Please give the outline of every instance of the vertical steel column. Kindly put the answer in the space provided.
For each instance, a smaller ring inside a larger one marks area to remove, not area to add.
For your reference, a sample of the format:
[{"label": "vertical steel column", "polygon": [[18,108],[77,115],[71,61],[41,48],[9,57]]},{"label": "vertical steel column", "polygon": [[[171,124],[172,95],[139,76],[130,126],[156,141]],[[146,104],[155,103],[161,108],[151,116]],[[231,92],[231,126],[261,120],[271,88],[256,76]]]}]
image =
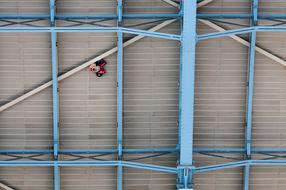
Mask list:
[{"label": "vertical steel column", "polygon": [[[117,64],[117,138],[118,160],[122,160],[122,150],[123,128],[122,130],[123,124],[123,74],[123,35],[122,31],[117,33],[118,37],[118,41]],[[123,188],[123,167],[118,165],[117,170],[117,188],[118,190],[122,190]],[[122,4],[122,0],[117,0],[117,8],[118,20],[117,25],[121,27],[123,11]]]},{"label": "vertical steel column", "polygon": [[[57,60],[57,33],[55,32],[51,32],[51,39],[52,59],[52,79],[53,87],[52,85],[53,97],[53,138],[54,156],[54,160],[58,160],[58,151],[59,147],[58,143],[59,139],[58,134],[59,112],[58,114],[59,109],[58,100],[58,90],[57,71],[57,65],[58,67]],[[59,190],[59,169],[57,165],[55,165],[54,168],[54,190]]]},{"label": "vertical steel column", "polygon": [[54,164],[54,190],[60,190],[60,177],[58,176],[60,176],[59,172],[59,168],[58,164]]},{"label": "vertical steel column", "polygon": [[56,160],[58,156],[58,125],[59,121],[58,110],[59,112],[58,103],[58,90],[57,71],[57,34],[56,32],[52,32],[51,35],[51,40],[52,58],[52,79],[53,87],[52,85],[53,97],[53,136],[54,152],[54,156]]},{"label": "vertical steel column", "polygon": [[[252,124],[252,116],[253,96],[254,80],[255,60],[255,56],[256,50],[255,52],[256,44],[256,33],[255,31],[250,34],[250,45],[249,49],[248,68],[248,79],[247,86],[248,84],[247,93],[247,100],[246,121],[246,133],[245,131],[246,141],[245,139],[246,157],[247,159],[251,159],[251,150]],[[252,18],[250,24],[251,26],[255,26],[257,25],[258,17],[258,0],[252,0]],[[250,167],[248,164],[244,169],[244,190],[248,190],[249,189],[249,185]]]},{"label": "vertical steel column", "polygon": [[[247,104],[246,123],[246,152],[247,156],[251,156],[251,139],[252,119],[252,107],[253,97],[254,77],[254,73],[255,57],[256,37],[256,33],[255,31],[250,34],[250,41],[249,54],[248,73],[248,80],[247,99]],[[253,17],[251,21],[251,26],[256,26],[257,24],[258,3],[258,0],[253,0],[252,11]]]},{"label": "vertical steel column", "polygon": [[178,169],[178,189],[188,189],[192,188],[193,166],[193,125],[194,103],[195,74],[195,60],[196,38],[196,17],[197,5],[195,0],[186,0],[182,2],[183,24],[181,47],[181,53],[182,53],[180,81],[180,107],[179,126],[181,131],[180,142],[180,157]]},{"label": "vertical steel column", "polygon": [[248,190],[249,188],[249,184],[250,170],[250,165],[246,165],[245,167],[244,165],[244,182],[243,186],[244,184],[243,188],[244,190]]},{"label": "vertical steel column", "polygon": [[54,26],[55,18],[55,0],[50,0],[50,21],[52,26]]},{"label": "vertical steel column", "polygon": [[[54,156],[54,160],[58,160],[59,141],[58,132],[59,118],[58,89],[58,81],[57,77],[58,73],[57,52],[57,33],[53,31],[51,33],[51,42],[52,62],[52,84],[53,104],[53,142]],[[54,190],[59,190],[60,188],[59,175],[59,169],[58,165],[54,165]],[[50,0],[50,22],[51,26],[55,26],[55,0]]]}]

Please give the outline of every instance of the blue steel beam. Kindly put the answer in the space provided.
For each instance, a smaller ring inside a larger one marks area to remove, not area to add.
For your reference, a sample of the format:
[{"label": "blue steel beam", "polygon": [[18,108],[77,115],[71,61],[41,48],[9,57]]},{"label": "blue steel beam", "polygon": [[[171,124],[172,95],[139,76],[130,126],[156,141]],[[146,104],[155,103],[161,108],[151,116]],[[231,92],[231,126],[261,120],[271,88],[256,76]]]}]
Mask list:
[{"label": "blue steel beam", "polygon": [[211,39],[222,37],[225,37],[234,35],[245,34],[253,32],[286,32],[286,27],[272,26],[256,26],[252,27],[248,27],[239,29],[229,30],[222,32],[216,32],[207,34],[199,35],[198,36],[198,41],[206,40]]},{"label": "blue steel beam", "polygon": [[[51,42],[52,62],[52,82],[53,102],[53,138],[54,160],[58,160],[59,140],[58,127],[59,123],[59,119],[58,88],[58,79],[57,81],[58,73],[58,65],[57,58],[58,60],[57,53],[57,34],[56,32],[52,30],[51,33]],[[56,164],[54,164],[54,190],[59,190],[60,188],[59,173],[59,166]],[[50,23],[53,28],[55,25],[55,0],[50,0]]]},{"label": "blue steel beam", "polygon": [[[252,14],[244,13],[198,13],[197,16],[200,19],[206,19],[210,18],[217,19],[252,19]],[[261,14],[257,14],[258,19],[286,19],[286,14],[282,14],[276,13],[278,14],[259,13]]]},{"label": "blue steel beam", "polygon": [[[148,148],[146,149],[122,149],[122,152],[126,154],[139,154],[160,153],[176,153],[180,152],[178,148]],[[90,154],[109,153],[113,154],[112,153],[116,154],[118,151],[118,149],[59,149],[58,155],[59,154]],[[237,154],[244,154],[245,152],[245,148],[194,148],[193,151],[195,153],[217,153],[230,154],[228,153]],[[36,154],[40,153],[47,154],[53,154],[54,150],[44,150],[42,149],[38,150],[34,149],[36,150],[0,150],[0,154]],[[281,154],[286,153],[286,148],[274,148],[276,147],[270,148],[272,147],[266,148],[258,148],[252,147],[252,154],[269,153],[279,153]]]},{"label": "blue steel beam", "polygon": [[227,169],[230,168],[243,167],[249,164],[249,161],[247,160],[245,160],[243,161],[232,162],[226,163],[213,165],[198,167],[195,168],[195,173],[202,173],[214,171]]},{"label": "blue steel beam", "polygon": [[[123,34],[122,32],[118,32],[118,39],[117,46],[118,44],[117,59],[117,114],[118,134],[118,153],[121,159],[122,153],[122,123],[123,117],[122,119],[123,113]],[[118,6],[122,8],[122,0],[118,0]],[[118,18],[118,23],[119,25],[119,20],[123,21],[121,20],[123,19]],[[118,15],[120,16],[120,12]]]},{"label": "blue steel beam", "polygon": [[[175,40],[181,40],[181,36],[179,35],[171,34],[156,32],[146,31],[137,29],[133,29],[121,27],[2,27],[1,29],[0,27],[0,32],[119,32],[147,36],[160,38],[164,39]],[[208,34],[198,35],[197,38],[198,41],[216,38],[229,36],[233,35],[244,34],[254,32],[286,32],[286,27],[270,26],[257,26],[253,27],[250,27],[238,29],[230,30],[223,32],[216,32]]]},{"label": "blue steel beam", "polygon": [[[114,153],[114,154],[118,153],[118,149],[59,149],[59,154],[90,154],[109,153]],[[174,152],[178,152],[178,149],[176,148],[148,148],[144,149],[122,149],[122,152],[128,154],[142,154],[155,153]],[[34,149],[36,150],[0,150],[0,154],[37,154],[41,153],[46,154],[53,154],[54,152],[54,150],[38,150]]]},{"label": "blue steel beam", "polygon": [[0,27],[0,32],[25,32],[23,33],[32,32],[107,32],[112,32],[116,33],[120,32],[125,33],[146,36],[159,38],[173,40],[181,40],[181,36],[179,35],[163,33],[158,32],[154,32],[137,29],[128,28],[120,27]]},{"label": "blue steel beam", "polygon": [[[117,35],[118,40],[117,44],[118,48],[117,55],[117,142],[118,156],[118,160],[122,161],[123,133],[123,33],[118,31]],[[123,188],[123,170],[122,166],[118,166],[117,169],[117,190],[122,190]],[[123,0],[117,0],[117,11],[118,17],[117,26],[120,27],[122,23],[123,6],[122,1]]]},{"label": "blue steel beam", "polygon": [[54,156],[56,160],[58,156],[58,143],[58,132],[59,116],[58,109],[59,111],[58,104],[58,82],[57,77],[58,73],[57,68],[58,67],[57,60],[57,33],[53,32],[51,34],[51,40],[52,58],[52,80],[53,86],[52,84],[53,100],[53,138],[54,152]]},{"label": "blue steel beam", "polygon": [[250,171],[250,165],[248,165],[244,166],[244,168],[243,173],[244,171],[243,176],[243,188],[244,190],[248,190],[249,189],[249,185]]},{"label": "blue steel beam", "polygon": [[[57,70],[58,65],[57,60],[57,33],[55,32],[51,32],[51,38],[52,58],[52,83],[53,101],[53,137],[54,159],[56,160],[58,159],[59,149],[59,136],[58,131],[59,131],[58,127],[59,123],[59,118],[58,89],[58,82],[57,78],[58,74],[58,68]],[[54,190],[58,190],[60,189],[59,180],[59,169],[58,165],[54,165]]]},{"label": "blue steel beam", "polygon": [[[144,170],[159,171],[157,172],[176,174],[178,173],[178,168],[172,167],[164,166],[149,164],[135,162],[123,161],[0,161],[0,167],[51,167],[55,166],[64,167],[114,167],[119,166],[140,169]],[[239,167],[243,167],[247,165],[252,166],[260,166],[271,167],[275,166],[280,167],[286,167],[286,160],[242,160],[244,161],[230,162],[221,164],[211,165],[199,167],[192,167],[192,171],[196,174],[197,173],[202,173],[221,170]]]},{"label": "blue steel beam", "polygon": [[122,21],[123,19],[123,4],[122,0],[117,0],[117,14],[119,26]]},{"label": "blue steel beam", "polygon": [[[72,19],[83,20],[106,19],[112,19],[116,20],[119,16],[116,14],[99,14],[94,15],[88,14],[90,15],[76,14],[56,14],[55,16],[55,20],[65,20]],[[197,16],[198,19],[206,19],[210,18],[215,19],[250,19],[252,18],[252,14],[244,13],[198,13]],[[182,17],[182,13],[180,11],[179,13],[151,14],[130,14],[126,13],[122,15],[123,20],[124,19],[165,19],[180,18]],[[1,13],[0,15],[0,19],[25,19],[23,20],[30,19],[42,19],[49,20],[50,18],[50,14],[21,14]],[[274,13],[259,13],[258,15],[258,19],[286,19],[286,14]]]},{"label": "blue steel beam", "polygon": [[[156,13],[150,14],[134,14],[122,13],[122,19],[169,19],[180,18],[182,15],[179,13],[167,13],[161,14],[163,13],[157,14]],[[103,16],[97,15],[85,15],[67,14],[58,14],[60,15],[56,15],[56,19],[62,20],[69,19],[117,19],[118,17],[118,15],[117,14],[101,15]],[[0,17],[1,19],[1,15]]]},{"label": "blue steel beam", "polygon": [[55,11],[56,13],[55,8],[56,10],[55,4],[55,0],[50,0],[50,20],[52,27],[54,25],[55,21]]},{"label": "blue steel beam", "polygon": [[187,189],[192,187],[192,183],[193,153],[193,125],[194,103],[195,74],[195,59],[196,37],[196,16],[197,6],[196,1],[182,1],[183,23],[181,47],[181,58],[182,58],[180,68],[180,95],[179,116],[180,140],[180,154],[178,170],[178,181],[177,188]]},{"label": "blue steel beam", "polygon": [[177,174],[177,168],[172,167],[149,164],[135,162],[123,161],[0,161],[0,167],[56,167],[54,166],[63,167],[117,167],[119,166],[133,168],[144,170],[156,171],[164,173],[168,173]]},{"label": "blue steel beam", "polygon": [[196,37],[196,1],[183,1],[183,10],[184,16],[183,21],[182,42],[181,40],[182,50],[182,60],[181,64],[180,85],[180,116],[179,126],[181,130],[180,149],[180,165],[185,165],[192,166],[193,162],[192,154],[193,152],[193,124],[194,102],[194,95],[195,73],[195,59]]},{"label": "blue steel beam", "polygon": [[[118,153],[118,149],[80,149],[66,149],[62,150],[59,150],[60,154],[89,154],[106,153],[114,153],[114,154]],[[142,149],[122,149],[122,153],[129,154],[140,154],[157,153],[174,152],[178,152],[178,149],[176,148],[146,148]],[[0,152],[1,154],[1,149]],[[21,152],[20,150],[19,152]],[[3,151],[2,153],[4,153]]]},{"label": "blue steel beam", "polygon": [[[254,78],[254,73],[255,59],[256,37],[256,33],[255,31],[250,34],[250,40],[248,68],[248,82],[247,99],[247,103],[246,122],[246,154],[249,158],[251,154],[251,139],[252,119],[252,108],[253,98]],[[253,9],[253,18],[251,21],[251,25],[256,26],[257,24],[258,3],[258,0],[253,0],[252,11]]]},{"label": "blue steel beam", "polygon": [[58,164],[55,163],[54,166],[54,190],[59,190],[60,188],[60,173]]},{"label": "blue steel beam", "polygon": [[[251,159],[251,151],[252,145],[251,147],[252,127],[252,119],[253,103],[254,81],[255,60],[256,46],[256,31],[254,31],[250,33],[250,43],[249,50],[248,67],[247,98],[246,122],[245,139],[246,157],[247,159]],[[251,26],[255,26],[257,25],[258,15],[258,0],[252,0],[252,18],[250,24]],[[244,167],[244,190],[249,190],[249,188],[250,166],[248,165]]]},{"label": "blue steel beam", "polygon": [[[72,13],[74,14],[55,14],[54,17],[55,21],[58,20],[67,20],[71,19],[82,20],[86,20],[105,19],[112,19],[117,20],[119,15],[115,14],[100,14],[92,15],[93,14],[86,15],[78,14]],[[130,14],[124,13],[126,14],[122,14],[122,19],[169,19],[180,18],[182,15],[179,13],[173,13],[155,14],[157,13],[151,14]],[[18,19],[16,20],[22,19],[26,20],[29,19],[36,20],[34,19],[39,19],[50,20],[52,14],[17,14],[4,13],[0,14],[0,19]]]},{"label": "blue steel beam", "polygon": [[194,173],[202,173],[215,171],[227,169],[232,168],[250,166],[262,166],[271,167],[275,166],[280,167],[286,167],[286,160],[243,160],[245,161],[232,162],[221,164],[205,166],[200,167],[196,167]]},{"label": "blue steel beam", "polygon": [[[116,154],[118,151],[118,149],[59,149],[59,154],[90,154],[109,153],[113,154],[112,153]],[[135,149],[122,149],[122,152],[126,154],[141,154],[158,153],[179,152],[179,148],[177,147],[175,148],[157,148]],[[193,152],[196,153],[244,153],[245,149],[243,148],[194,148]],[[40,153],[47,154],[51,154],[55,151],[51,150],[0,150],[0,154],[36,154]],[[255,153],[286,153],[286,149],[276,148],[254,148],[253,151]]]}]

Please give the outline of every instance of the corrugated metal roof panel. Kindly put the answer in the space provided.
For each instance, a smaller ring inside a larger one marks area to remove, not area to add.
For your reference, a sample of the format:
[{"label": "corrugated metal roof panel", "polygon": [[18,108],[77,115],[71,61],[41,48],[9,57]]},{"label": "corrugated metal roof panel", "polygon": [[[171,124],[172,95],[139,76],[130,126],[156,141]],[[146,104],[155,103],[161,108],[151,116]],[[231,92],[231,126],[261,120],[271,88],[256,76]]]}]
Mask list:
[{"label": "corrugated metal roof panel", "polygon": [[137,1],[131,0],[125,0],[123,1],[124,5],[124,12],[127,13],[141,13],[145,14],[150,13],[175,13],[177,12],[177,8],[169,5],[169,4],[162,2],[164,1],[158,0],[135,0]]},{"label": "corrugated metal roof panel", "polygon": [[276,13],[281,13],[285,14],[285,12],[286,2],[283,0],[270,0],[272,1],[264,0],[260,0],[259,3],[259,12],[264,13],[273,13],[278,14]]},{"label": "corrugated metal roof panel", "polygon": [[[1,77],[0,88],[1,92],[0,99],[1,105],[28,91],[34,88],[51,77],[50,41],[48,33],[0,33],[1,42],[0,61],[0,79]],[[1,149],[46,149],[51,147],[52,106],[51,89],[49,88],[37,95],[5,111],[0,113],[0,119],[1,141],[0,145]]]},{"label": "corrugated metal roof panel", "polygon": [[[204,41],[198,43],[196,58],[196,79],[195,102],[195,121],[194,138],[196,147],[244,147],[244,127],[246,98],[247,60],[247,48],[228,38],[220,38]],[[198,30],[206,30],[205,26],[199,25]]]},{"label": "corrugated metal roof panel", "polygon": [[206,6],[199,9],[202,13],[241,13],[249,13],[250,11],[251,4],[251,0],[234,0],[228,1],[230,0],[215,0]]},{"label": "corrugated metal roof panel", "polygon": [[57,12],[64,13],[68,13],[77,14],[81,13],[82,14],[87,14],[94,15],[102,13],[112,13],[116,14],[116,8],[117,4],[116,1],[112,0],[95,0],[97,1],[91,0],[83,0],[79,1],[69,0],[59,0],[61,1],[57,1]]},{"label": "corrugated metal roof panel", "polygon": [[[124,147],[131,148],[176,147],[177,143],[179,56],[179,43],[153,38],[145,38],[139,42],[124,50]],[[247,60],[248,49],[228,38],[220,38],[199,43],[197,50],[195,117],[195,147],[244,147],[244,142]],[[60,135],[61,149],[116,148],[116,55],[108,56],[107,75],[99,79],[85,69],[60,83]],[[50,35],[45,33],[33,34],[0,33],[0,100],[2,104],[33,88],[51,77]],[[253,147],[285,147],[284,129],[285,123],[285,68],[257,53],[255,73],[255,83],[253,119]],[[52,145],[52,104],[51,87],[0,114],[0,149],[50,149]],[[66,33],[58,34],[59,62],[60,74],[115,46],[117,41],[116,35],[111,33]],[[61,189],[116,189],[116,167],[111,168],[61,168]],[[29,189],[45,190],[52,189],[53,175],[52,168],[0,168],[0,180],[17,189]],[[124,188],[141,190],[154,189],[175,189],[176,176],[155,172],[124,168]],[[242,189],[242,167],[221,171],[195,175],[195,188],[200,190],[209,189]],[[57,6],[57,13],[79,13],[91,15],[103,13],[116,13],[116,0],[83,1],[59,0]],[[255,167],[251,169],[251,189],[285,189],[284,178],[285,168]],[[48,0],[34,0],[12,1],[2,0],[0,4],[0,12],[13,13],[49,13]],[[124,13],[174,13],[178,10],[158,0],[136,1],[124,0]],[[250,13],[250,0],[216,0],[199,11],[213,13]],[[258,33],[258,45],[285,59],[285,36],[280,33]],[[195,166],[201,166],[222,163],[243,159],[243,155],[223,155],[229,158],[222,159],[215,155],[207,156],[195,155]],[[285,2],[281,0],[266,1],[261,0],[259,12],[264,13],[285,13]],[[139,161],[145,163],[176,167],[176,156],[167,155]],[[147,29],[140,24],[147,20],[131,20],[124,23],[128,27]],[[161,31],[179,34],[179,24],[177,23]],[[198,33],[215,32],[209,28],[199,24]],[[144,155],[124,155],[125,160],[135,160]],[[220,25],[229,29],[238,28],[243,26],[228,26],[225,22]],[[102,159],[115,160],[115,155],[101,156]],[[59,159],[78,159],[77,156],[63,156]],[[228,20],[241,24],[248,24],[247,20],[240,21]],[[126,40],[134,35],[124,34]],[[265,159],[267,156],[257,157],[252,159]],[[74,23],[61,22],[60,26]],[[115,25],[115,22],[105,22],[104,24]],[[264,21],[259,24],[274,24]],[[7,154],[2,160],[10,158]],[[156,24],[150,22],[148,26]]]},{"label": "corrugated metal roof panel", "polygon": [[148,171],[142,172],[142,170],[140,170],[128,168],[124,169],[124,177],[123,175],[124,183],[124,189],[127,190],[131,190],[135,189],[140,190],[171,190],[176,188],[175,184],[176,182],[176,175],[168,174],[164,174],[156,172]]},{"label": "corrugated metal roof panel", "polygon": [[116,188],[116,168],[110,167],[100,167],[94,168],[88,167],[82,168],[78,167],[66,168],[68,167],[64,167],[60,169],[61,185],[61,189],[64,190],[76,190],[80,189],[85,190],[97,189],[106,190],[115,190]]},{"label": "corrugated metal roof panel", "polygon": [[36,13],[44,13],[48,14],[49,12],[49,0],[1,0],[0,3],[0,12],[3,13],[16,14],[14,13],[19,14]]},{"label": "corrugated metal roof panel", "polygon": [[221,189],[230,190],[228,189],[235,190],[239,190],[243,189],[242,180],[242,169],[240,168],[236,168],[232,169],[226,169],[222,171],[211,172],[200,174],[194,176],[194,189],[203,190],[212,190]]},{"label": "corrugated metal roof panel", "polygon": [[285,178],[286,172],[285,168],[275,167],[276,168],[262,167],[253,167],[251,170],[250,187],[251,189],[256,190],[265,190],[270,189],[277,190],[281,190],[286,188]]},{"label": "corrugated metal roof panel", "polygon": [[[108,72],[104,77],[99,78],[94,74],[85,69],[65,80],[59,84],[60,92],[60,134],[61,148],[65,149],[78,148],[92,149],[96,148],[100,149],[107,148],[115,148],[116,144],[116,55],[112,55],[105,60],[108,62],[106,68]],[[106,51],[115,46],[116,46],[116,35],[111,33],[80,33],[76,34],[72,33],[64,33],[59,35],[59,72],[63,72],[75,67],[81,63]]]},{"label": "corrugated metal roof panel", "polygon": [[[129,148],[158,147],[175,147],[177,143],[178,97],[178,83],[179,61],[179,47],[177,42],[151,38],[144,38],[144,39],[124,50],[124,139],[124,145]],[[176,30],[178,26],[174,25],[167,29],[172,30]]]},{"label": "corrugated metal roof panel", "polygon": [[53,188],[53,168],[43,167],[19,167],[15,168],[11,167],[1,167],[0,171],[0,175],[1,183],[3,183],[8,186],[12,188],[24,190],[52,190]]},{"label": "corrugated metal roof panel", "polygon": [[[253,110],[253,140],[254,146],[259,147],[282,147],[286,145],[285,136],[285,131],[284,127],[286,122],[285,118],[286,114],[285,106],[285,92],[286,88],[285,83],[286,82],[285,77],[286,76],[285,69],[283,66],[257,53],[256,65],[255,70],[255,78]],[[259,33],[257,37],[259,46],[263,47],[278,56],[282,58],[286,58],[285,50],[286,48],[284,34],[282,33]]]}]

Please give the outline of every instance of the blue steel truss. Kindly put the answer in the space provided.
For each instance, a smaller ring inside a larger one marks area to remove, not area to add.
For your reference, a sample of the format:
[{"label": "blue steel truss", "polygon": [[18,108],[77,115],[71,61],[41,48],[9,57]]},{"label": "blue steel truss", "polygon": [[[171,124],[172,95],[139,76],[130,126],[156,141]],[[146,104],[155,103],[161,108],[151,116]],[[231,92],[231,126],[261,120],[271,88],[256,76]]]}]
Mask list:
[{"label": "blue steel truss", "polygon": [[[252,109],[254,81],[254,73],[255,55],[256,49],[255,51],[256,45],[256,31],[252,31],[250,35],[250,45],[249,49],[248,68],[248,72],[247,93],[247,100],[246,121],[245,138],[246,159],[251,159],[251,144],[252,124]],[[256,26],[258,18],[257,19],[258,9],[258,0],[253,0],[252,3],[252,18],[250,24],[252,26]],[[250,165],[246,165],[244,168],[244,190],[248,190],[249,188],[250,167]]]},{"label": "blue steel truss", "polygon": [[[57,80],[58,74],[58,65],[57,58],[58,60],[57,51],[57,32],[53,30],[51,32],[51,39],[52,59],[52,82],[53,102],[53,145],[54,153],[53,151],[54,161],[58,161],[59,138],[59,133],[58,135],[59,127],[59,106],[58,101],[59,103],[58,96],[58,78]],[[57,163],[53,164],[54,170],[54,190],[58,190],[60,189],[60,185],[59,176],[60,176],[59,171],[59,167]],[[55,11],[56,9],[55,4],[55,0],[50,0],[50,25],[55,28]]]},{"label": "blue steel truss", "polygon": [[[122,31],[117,33],[118,37],[118,41],[117,62],[117,129],[117,142],[118,160],[122,162],[123,151],[122,153],[123,141],[123,35]],[[120,164],[117,168],[117,190],[122,190],[123,188],[123,168]],[[117,26],[120,27],[122,23],[122,19],[123,9],[122,0],[117,0],[117,13],[118,15]]]},{"label": "blue steel truss", "polygon": [[[53,111],[53,150],[0,150],[0,154],[49,154],[53,155],[53,161],[0,161],[0,167],[16,167],[20,166],[39,167],[54,167],[54,190],[60,190],[60,181],[59,179],[60,167],[71,167],[78,166],[87,167],[91,166],[98,167],[117,167],[117,190],[123,190],[123,167],[127,167],[177,174],[177,189],[193,189],[193,174],[238,167],[244,167],[244,190],[249,190],[249,175],[251,166],[286,166],[286,160],[252,160],[251,155],[257,153],[286,153],[286,148],[256,148],[251,146],[252,112],[252,105],[254,81],[254,70],[255,58],[256,36],[256,32],[286,32],[286,27],[272,26],[258,26],[257,24],[259,19],[286,19],[286,14],[258,14],[258,0],[253,0],[251,14],[219,14],[197,13],[196,1],[186,0],[181,2],[180,11],[175,14],[127,14],[123,13],[123,4],[122,0],[117,0],[117,14],[93,15],[56,14],[56,4],[55,0],[50,0],[50,15],[22,15],[0,14],[0,19],[11,19],[24,20],[28,19],[49,20],[51,26],[45,27],[0,27],[0,32],[49,32],[51,36]],[[57,56],[57,33],[62,32],[116,32],[118,40],[117,61],[117,149],[75,150],[77,149],[63,150],[59,148],[59,114],[58,91],[58,73],[57,69],[58,65]],[[123,148],[123,34],[126,33],[154,37],[170,40],[176,40],[181,42],[180,84],[179,113],[179,141],[177,147],[163,148],[127,149]],[[194,123],[193,119],[194,109],[195,65],[196,43],[201,40],[205,40],[228,36],[237,35],[240,34],[250,34],[250,40],[248,68],[247,104],[245,130],[245,148],[197,148],[193,147],[193,133]],[[148,31],[122,27],[122,21],[125,19],[177,19],[181,21],[182,31],[180,35]],[[243,28],[221,32],[199,35],[196,34],[196,18],[203,19],[250,19],[250,27]],[[170,167],[146,164],[136,162],[124,161],[123,154],[150,154],[153,153],[170,153],[178,155],[178,163],[177,167]],[[193,161],[193,153],[236,153],[245,155],[245,160],[215,165],[199,167],[194,166]],[[113,19],[117,21],[117,27],[56,27],[56,21],[69,19]],[[102,153],[117,154],[117,160],[111,161],[63,161],[59,160],[59,155],[64,154],[99,154]]]}]

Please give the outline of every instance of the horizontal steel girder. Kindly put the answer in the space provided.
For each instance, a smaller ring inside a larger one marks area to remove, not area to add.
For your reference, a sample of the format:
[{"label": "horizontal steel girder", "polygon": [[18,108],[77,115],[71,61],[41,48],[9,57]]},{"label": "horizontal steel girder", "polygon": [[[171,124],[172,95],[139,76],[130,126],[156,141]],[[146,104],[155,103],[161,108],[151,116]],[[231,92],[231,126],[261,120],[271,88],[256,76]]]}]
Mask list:
[{"label": "horizontal steel girder", "polygon": [[214,171],[226,169],[239,167],[248,166],[264,166],[268,167],[273,166],[286,166],[286,160],[243,160],[245,161],[232,162],[221,164],[206,166],[200,167],[196,167],[195,169],[195,173],[202,173]]},{"label": "horizontal steel girder", "polygon": [[248,27],[239,29],[229,30],[222,32],[216,32],[207,34],[199,35],[198,36],[198,41],[206,40],[216,38],[229,36],[243,34],[254,32],[286,32],[286,27],[272,26],[257,26],[253,27]]},{"label": "horizontal steel girder", "polygon": [[[159,32],[155,32],[136,29],[127,28],[121,27],[2,27],[1,29],[0,27],[0,32],[55,32],[59,32],[63,33],[70,32],[120,32],[124,33],[140,35],[145,36],[161,38],[163,39],[176,40],[180,41],[181,39],[181,35],[163,33]],[[215,32],[207,34],[199,35],[197,35],[197,40],[199,41],[211,39],[216,38],[249,33],[254,32],[286,32],[286,27],[272,26],[257,26],[253,27],[248,27],[239,29],[229,30],[222,32]]]},{"label": "horizontal steel girder", "polygon": [[[116,14],[97,14],[93,15],[73,14],[58,14],[54,15],[55,20],[67,20],[72,19],[83,20],[106,19],[112,19],[116,20],[119,16]],[[221,19],[248,19],[252,18],[252,15],[248,13],[198,13],[197,16],[198,19],[206,19],[210,18]],[[180,18],[182,17],[182,13],[151,14],[126,14],[126,13],[122,15],[123,20],[124,19],[151,19],[176,18]],[[2,13],[1,15],[0,13],[0,19],[38,19],[49,20],[51,15],[47,14],[12,14],[8,13],[6,14]],[[275,14],[267,13],[261,13],[257,15],[258,19],[286,19],[286,14],[274,13]]]},{"label": "horizontal steel girder", "polygon": [[[178,153],[180,149],[176,148],[144,148],[142,149],[122,149],[123,153],[130,154],[140,154],[161,153]],[[113,153],[115,154],[119,151],[116,149],[60,149],[58,154],[91,154],[108,153],[112,154]],[[245,152],[245,148],[194,148],[194,153],[220,153],[229,154],[227,153],[236,154],[244,154]],[[48,154],[53,153],[53,150],[20,150],[10,150],[6,149],[8,150],[0,150],[0,154],[37,154],[41,153]],[[256,154],[263,153],[286,153],[286,148],[254,148],[256,147],[252,148],[252,153]]]},{"label": "horizontal steel girder", "polygon": [[0,27],[0,32],[25,32],[23,33],[32,32],[59,32],[63,33],[78,32],[117,32],[140,35],[145,36],[154,37],[172,40],[181,40],[181,36],[179,35],[156,32],[144,30],[120,27]]},{"label": "horizontal steel girder", "polygon": [[[55,166],[64,167],[119,167],[117,166],[127,167],[145,170],[149,170],[161,172],[165,173],[178,174],[178,168],[173,167],[161,166],[149,164],[135,162],[121,161],[0,161],[0,167],[51,167]],[[202,173],[220,170],[239,167],[248,166],[263,166],[267,167],[280,166],[286,166],[286,160],[245,160],[243,161],[231,162],[227,163],[212,165],[200,167],[193,167],[192,169],[196,175],[196,173]]]},{"label": "horizontal steel girder", "polygon": [[[97,14],[93,15],[89,14],[90,15],[76,14],[58,14],[54,15],[54,20],[69,20],[69,19],[86,20],[104,19],[113,20],[117,20],[119,15],[115,14]],[[158,19],[171,18],[169,19],[175,18],[179,18],[183,15],[181,13],[177,13],[157,14],[126,14],[126,13],[122,15],[123,20],[124,19]],[[50,15],[48,14],[6,14],[2,13],[1,15],[0,13],[0,19],[25,19],[23,20],[30,19],[35,19],[50,20]]]},{"label": "horizontal steel girder", "polygon": [[155,165],[142,163],[135,162],[121,161],[0,161],[0,167],[51,167],[55,166],[62,167],[116,167],[118,166],[127,167],[145,170],[149,170],[161,172],[166,173],[171,173],[176,174],[177,172],[177,168],[164,166]]}]

